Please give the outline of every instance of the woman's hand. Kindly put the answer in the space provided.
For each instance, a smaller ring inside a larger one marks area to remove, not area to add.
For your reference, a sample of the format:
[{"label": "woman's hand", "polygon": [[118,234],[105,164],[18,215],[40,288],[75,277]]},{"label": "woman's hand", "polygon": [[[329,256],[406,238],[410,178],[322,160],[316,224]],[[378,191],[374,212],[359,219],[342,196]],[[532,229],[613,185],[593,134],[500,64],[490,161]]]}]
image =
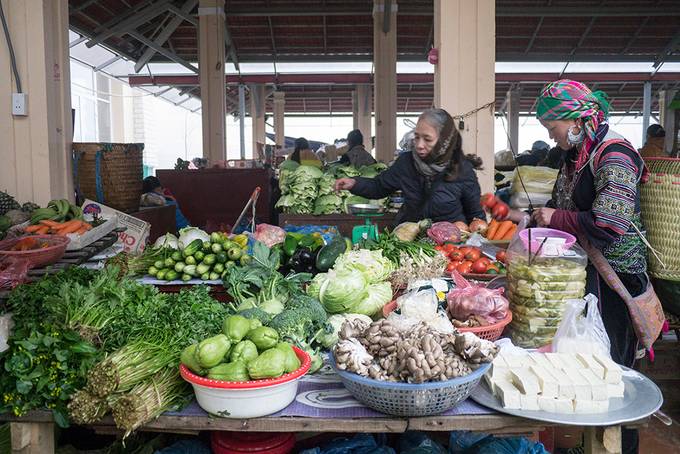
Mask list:
[{"label": "woman's hand", "polygon": [[342,178],[335,181],[335,190],[336,192],[342,190],[350,190],[355,186],[356,182],[356,180],[351,178]]},{"label": "woman's hand", "polygon": [[553,213],[557,210],[550,208],[544,208],[546,207],[534,210],[531,216],[538,226],[543,227],[548,227],[550,224]]}]

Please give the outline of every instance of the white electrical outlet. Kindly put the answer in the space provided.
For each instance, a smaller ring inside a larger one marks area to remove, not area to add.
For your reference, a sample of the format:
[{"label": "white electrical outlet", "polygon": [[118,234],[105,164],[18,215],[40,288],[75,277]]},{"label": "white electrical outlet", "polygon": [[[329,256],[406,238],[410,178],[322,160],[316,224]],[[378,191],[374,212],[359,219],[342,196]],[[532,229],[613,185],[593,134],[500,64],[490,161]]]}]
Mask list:
[{"label": "white electrical outlet", "polygon": [[27,93],[12,93],[12,114],[16,116],[27,116]]}]

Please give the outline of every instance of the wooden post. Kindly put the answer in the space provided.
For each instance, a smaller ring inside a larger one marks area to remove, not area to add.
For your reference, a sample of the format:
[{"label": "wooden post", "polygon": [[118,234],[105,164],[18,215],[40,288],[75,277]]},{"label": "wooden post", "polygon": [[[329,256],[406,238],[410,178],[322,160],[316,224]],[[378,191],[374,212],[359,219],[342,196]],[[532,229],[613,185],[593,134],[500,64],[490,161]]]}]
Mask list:
[{"label": "wooden post", "polygon": [[285,93],[281,91],[274,92],[274,102],[273,106],[274,114],[274,125],[275,141],[276,145],[283,147],[285,146]]},{"label": "wooden post", "polygon": [[664,151],[666,156],[672,155],[675,149],[677,133],[676,124],[676,112],[670,106],[677,92],[676,90],[661,90],[658,92],[659,102],[660,124],[666,132],[664,146]]},{"label": "wooden post", "polygon": [[[480,0],[473,2],[462,0],[434,0],[434,44],[438,51],[438,63],[435,67],[435,106],[446,109],[453,116],[465,114],[495,100],[495,4],[494,0]],[[494,105],[471,115],[463,120],[464,126],[461,132],[464,152],[476,154],[482,158],[485,170],[478,173],[482,192],[492,192],[494,188]]]},{"label": "wooden post", "polygon": [[250,100],[250,113],[252,124],[252,159],[258,159],[258,144],[264,145],[266,142],[265,127],[265,89],[264,85],[258,84],[249,86]]},{"label": "wooden post", "polygon": [[25,423],[10,423],[11,441],[11,450],[12,454],[51,454],[55,452],[54,428],[54,423]]},{"label": "wooden post", "polygon": [[520,88],[512,88],[506,93],[507,110],[508,132],[509,137],[508,140],[508,146],[515,154],[519,154],[521,152],[518,148],[519,144],[519,120],[520,98]]},{"label": "wooden post", "polygon": [[203,156],[208,158],[211,163],[226,159],[226,107],[225,60],[224,21],[225,23],[224,0],[200,0],[198,12],[199,18],[199,72],[202,108],[202,122]]},{"label": "wooden post", "polygon": [[393,160],[397,145],[396,136],[397,86],[396,69],[397,43],[396,39],[397,29],[397,0],[374,0],[373,18],[374,22],[374,46],[373,50],[374,72],[375,113],[376,139],[375,154],[377,160],[387,163]]},{"label": "wooden post", "polygon": [[15,55],[17,68],[22,87],[22,92],[27,95],[27,116],[14,116],[10,108],[12,93],[18,92],[11,65],[7,43],[2,35],[0,49],[0,122],[0,175],[1,189],[7,191],[21,202],[32,201],[43,205],[55,198],[74,199],[71,156],[72,124],[70,85],[70,68],[68,38],[68,0],[38,1],[2,0]]},{"label": "wooden post", "polygon": [[372,89],[371,85],[365,84],[357,84],[352,94],[353,96],[353,129],[357,129],[360,130],[364,138],[364,145],[366,149],[370,151],[372,148],[372,107],[373,103],[372,94]]}]

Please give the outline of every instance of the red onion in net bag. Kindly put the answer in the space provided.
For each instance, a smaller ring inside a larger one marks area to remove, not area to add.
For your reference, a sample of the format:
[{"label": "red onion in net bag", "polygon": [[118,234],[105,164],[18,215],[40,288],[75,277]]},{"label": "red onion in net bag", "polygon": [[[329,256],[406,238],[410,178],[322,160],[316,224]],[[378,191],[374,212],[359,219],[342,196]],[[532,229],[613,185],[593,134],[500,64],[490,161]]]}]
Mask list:
[{"label": "red onion in net bag", "polygon": [[461,239],[461,234],[459,229],[452,223],[446,221],[434,223],[427,231],[427,236],[440,245],[446,242],[459,242]]},{"label": "red onion in net bag", "polygon": [[502,296],[503,292],[503,288],[495,289],[489,289],[485,287],[473,286],[456,271],[453,271],[452,277],[456,285],[447,295],[448,311],[451,316],[456,320],[465,321],[472,316],[476,315],[483,317],[491,324],[505,319],[509,308],[509,303],[507,299]]}]

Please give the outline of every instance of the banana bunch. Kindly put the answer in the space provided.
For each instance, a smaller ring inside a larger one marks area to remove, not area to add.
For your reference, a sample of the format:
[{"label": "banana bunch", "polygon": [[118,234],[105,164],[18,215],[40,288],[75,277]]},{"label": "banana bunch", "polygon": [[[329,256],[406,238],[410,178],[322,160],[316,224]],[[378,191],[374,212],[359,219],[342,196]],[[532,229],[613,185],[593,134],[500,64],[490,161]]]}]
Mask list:
[{"label": "banana bunch", "polygon": [[72,204],[67,200],[62,199],[58,200],[53,200],[48,203],[47,207],[34,210],[31,214],[31,224],[34,225],[39,223],[44,220],[49,220],[59,222],[63,222],[76,219],[81,220],[83,219],[83,213],[81,208]]}]

